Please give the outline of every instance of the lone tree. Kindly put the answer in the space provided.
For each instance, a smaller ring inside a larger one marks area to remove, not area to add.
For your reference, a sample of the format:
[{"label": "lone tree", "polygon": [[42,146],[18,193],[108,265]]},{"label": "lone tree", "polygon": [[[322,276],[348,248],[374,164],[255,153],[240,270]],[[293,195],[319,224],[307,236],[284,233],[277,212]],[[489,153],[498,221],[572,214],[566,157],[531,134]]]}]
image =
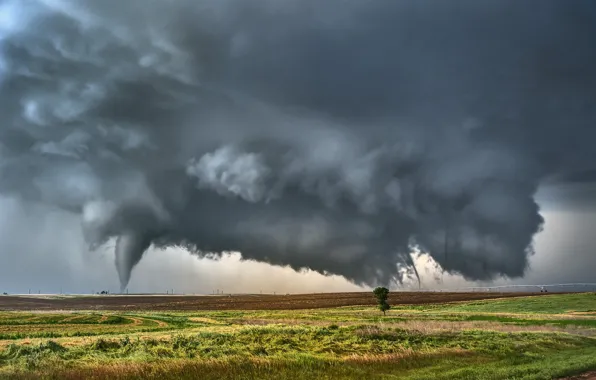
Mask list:
[{"label": "lone tree", "polygon": [[382,311],[384,315],[386,315],[386,311],[390,309],[390,305],[387,302],[389,291],[387,288],[383,287],[378,287],[373,290],[373,292],[377,300],[379,309]]}]

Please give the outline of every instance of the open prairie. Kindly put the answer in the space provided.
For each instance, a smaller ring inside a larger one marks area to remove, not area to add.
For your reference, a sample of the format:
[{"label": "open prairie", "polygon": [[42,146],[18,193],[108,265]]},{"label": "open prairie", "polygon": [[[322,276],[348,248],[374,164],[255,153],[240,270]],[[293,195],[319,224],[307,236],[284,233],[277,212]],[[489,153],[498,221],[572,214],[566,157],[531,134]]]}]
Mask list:
[{"label": "open prairie", "polygon": [[0,374],[0,378],[15,379],[137,379],[373,379],[550,379],[576,375],[596,369],[596,293],[532,295],[486,293],[393,293],[390,301],[392,308],[385,316],[375,308],[373,294],[359,293],[277,296],[209,296],[205,297],[155,296],[58,297],[54,298],[0,297]]}]

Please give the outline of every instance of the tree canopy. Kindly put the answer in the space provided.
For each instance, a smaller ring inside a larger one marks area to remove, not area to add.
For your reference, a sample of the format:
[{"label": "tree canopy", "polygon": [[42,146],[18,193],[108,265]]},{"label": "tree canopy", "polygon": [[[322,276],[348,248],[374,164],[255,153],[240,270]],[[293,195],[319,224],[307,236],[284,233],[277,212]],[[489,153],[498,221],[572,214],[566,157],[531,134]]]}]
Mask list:
[{"label": "tree canopy", "polygon": [[384,316],[386,313],[386,311],[390,309],[390,306],[387,301],[389,293],[388,289],[384,287],[378,287],[373,290],[373,291],[378,303],[379,310],[383,312]]}]

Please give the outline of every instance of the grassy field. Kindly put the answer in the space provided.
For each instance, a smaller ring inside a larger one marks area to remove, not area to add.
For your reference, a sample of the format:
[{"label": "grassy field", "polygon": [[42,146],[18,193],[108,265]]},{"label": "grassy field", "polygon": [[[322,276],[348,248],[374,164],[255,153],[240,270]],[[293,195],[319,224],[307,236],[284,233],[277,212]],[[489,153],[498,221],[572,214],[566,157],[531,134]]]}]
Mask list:
[{"label": "grassy field", "polygon": [[0,312],[0,378],[30,379],[45,378],[59,379],[96,378],[125,379],[141,378],[158,379],[386,379],[552,379],[596,369],[596,293],[585,293],[458,302],[441,304],[396,306],[384,316],[370,305],[323,309],[243,311],[226,310],[218,311],[96,311],[40,312],[8,311]]}]

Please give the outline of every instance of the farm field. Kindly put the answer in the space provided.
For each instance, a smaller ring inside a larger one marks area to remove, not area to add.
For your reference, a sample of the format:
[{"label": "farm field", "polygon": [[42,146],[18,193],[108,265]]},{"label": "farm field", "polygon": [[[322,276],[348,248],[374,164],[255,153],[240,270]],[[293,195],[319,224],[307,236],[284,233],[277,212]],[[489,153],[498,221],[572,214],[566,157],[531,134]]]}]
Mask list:
[{"label": "farm field", "polygon": [[[348,292],[344,293],[328,293],[285,295],[220,295],[212,296],[138,295],[122,296],[118,295],[102,296],[16,296],[0,296],[0,310],[163,310],[167,311],[200,310],[279,310],[339,307],[361,305],[375,305],[375,301],[369,292]],[[495,298],[517,297],[542,293],[502,293],[492,292],[488,293],[474,292],[467,293],[459,292],[396,292],[390,294],[389,303],[394,304],[417,304],[438,303]]]},{"label": "farm field", "polygon": [[[218,302],[236,297],[208,297],[213,304],[203,304],[203,309],[191,310],[181,297],[157,297],[154,304],[141,302],[130,296],[128,311],[122,297],[95,297],[96,306],[87,299],[63,298],[44,299],[39,302],[70,301],[69,305],[54,304],[34,310],[15,306],[14,298],[23,298],[23,302],[38,302],[30,297],[0,297],[0,307],[7,309],[7,304],[18,310],[0,311],[0,378],[13,379],[138,379],[380,379],[556,379],[596,370],[596,293],[586,293],[519,296],[475,293],[476,298],[458,293],[417,293],[394,293],[390,299],[393,308],[384,317],[375,307],[371,293],[344,293],[344,297],[367,304],[336,307],[323,306],[330,302],[346,303],[346,300],[327,301],[334,295],[270,296],[274,307],[257,310],[239,295],[237,301],[249,305],[246,310],[228,305],[218,308]],[[287,297],[295,299],[294,307],[281,308]],[[191,297],[185,301],[192,305],[200,305],[199,297]],[[433,297],[448,294],[443,303]],[[313,308],[297,308],[307,303]]]}]

